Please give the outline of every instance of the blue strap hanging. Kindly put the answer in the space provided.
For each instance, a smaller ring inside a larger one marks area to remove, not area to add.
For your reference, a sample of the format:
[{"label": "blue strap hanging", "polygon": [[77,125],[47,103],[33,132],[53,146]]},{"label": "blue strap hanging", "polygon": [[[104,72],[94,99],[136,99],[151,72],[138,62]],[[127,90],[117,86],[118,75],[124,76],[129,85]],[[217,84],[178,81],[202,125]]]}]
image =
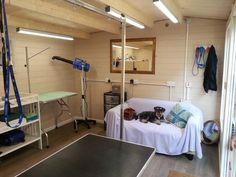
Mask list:
[{"label": "blue strap hanging", "polygon": [[[6,56],[6,61],[7,65],[6,68],[5,85],[5,89],[4,108],[4,119],[7,125],[8,126],[12,128],[16,128],[20,126],[22,122],[24,116],[23,115],[23,111],[21,103],[20,96],[17,86],[14,74],[12,63],[11,61],[10,42],[9,38],[7,20],[6,15],[5,4],[5,0],[2,0],[1,3],[2,7],[1,12],[2,10],[2,15],[3,19],[2,22],[3,30],[2,37],[4,34],[5,40],[5,42],[3,42],[4,48],[5,46]],[[18,116],[19,114],[18,124],[11,126],[9,123],[8,118],[10,110],[9,94],[10,90],[10,76],[11,78],[13,87],[17,103],[18,107]]]},{"label": "blue strap hanging", "polygon": [[205,64],[204,57],[206,50],[204,47],[197,47],[196,50],[195,56],[195,60],[192,68],[192,72],[193,76],[197,76],[199,73],[199,69],[203,69],[205,68]]}]

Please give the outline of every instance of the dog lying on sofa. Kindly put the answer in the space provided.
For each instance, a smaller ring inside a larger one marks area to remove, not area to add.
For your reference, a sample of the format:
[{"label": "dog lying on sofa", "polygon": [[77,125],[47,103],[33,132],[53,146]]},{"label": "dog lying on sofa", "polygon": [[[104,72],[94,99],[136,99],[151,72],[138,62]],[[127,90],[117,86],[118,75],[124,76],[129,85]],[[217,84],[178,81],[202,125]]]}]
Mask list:
[{"label": "dog lying on sofa", "polygon": [[154,123],[160,125],[162,121],[163,122],[165,121],[164,116],[165,109],[161,107],[157,106],[155,108],[154,106],[154,111],[145,111],[140,113],[136,116],[136,120],[139,119],[141,123],[142,122],[145,123],[149,122]]}]

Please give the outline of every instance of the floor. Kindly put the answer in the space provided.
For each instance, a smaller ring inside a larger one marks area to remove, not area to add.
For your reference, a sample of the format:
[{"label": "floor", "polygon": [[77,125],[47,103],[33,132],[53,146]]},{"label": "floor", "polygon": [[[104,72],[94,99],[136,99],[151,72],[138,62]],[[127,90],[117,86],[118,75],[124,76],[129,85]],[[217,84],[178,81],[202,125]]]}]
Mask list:
[{"label": "floor", "polygon": [[[26,168],[45,158],[49,155],[63,147],[69,143],[88,133],[93,133],[102,135],[106,135],[102,124],[98,124],[94,126],[89,130],[81,125],[79,127],[79,133],[74,133],[72,124],[68,124],[50,132],[49,134],[50,148],[41,150],[36,149],[29,146],[17,151],[10,154],[0,159],[0,177],[13,177],[17,174],[22,171]],[[218,166],[218,150],[217,146],[207,146],[203,145],[203,152],[204,156],[203,159],[195,159],[192,161],[187,160],[183,155],[179,156],[165,156],[167,155],[156,154],[144,172],[142,177],[167,177],[170,169],[191,174],[197,177],[219,177]]]}]

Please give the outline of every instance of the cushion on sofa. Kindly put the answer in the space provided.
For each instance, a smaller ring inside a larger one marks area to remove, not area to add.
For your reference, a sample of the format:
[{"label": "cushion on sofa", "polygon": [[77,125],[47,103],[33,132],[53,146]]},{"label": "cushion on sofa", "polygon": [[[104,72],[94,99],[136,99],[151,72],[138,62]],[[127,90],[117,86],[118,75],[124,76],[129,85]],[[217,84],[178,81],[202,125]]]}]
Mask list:
[{"label": "cushion on sofa", "polygon": [[177,103],[172,109],[168,115],[166,119],[167,120],[173,124],[180,128],[185,128],[186,125],[188,120],[192,115],[191,113],[182,108],[180,104]]}]

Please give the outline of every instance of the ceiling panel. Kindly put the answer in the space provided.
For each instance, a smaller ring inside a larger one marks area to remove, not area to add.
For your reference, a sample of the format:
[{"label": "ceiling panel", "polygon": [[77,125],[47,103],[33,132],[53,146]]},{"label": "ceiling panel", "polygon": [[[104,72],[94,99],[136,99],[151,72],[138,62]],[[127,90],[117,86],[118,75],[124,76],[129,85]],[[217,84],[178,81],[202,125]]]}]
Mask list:
[{"label": "ceiling panel", "polygon": [[[235,0],[173,0],[179,8],[183,16],[192,17],[208,18],[217,19],[222,19],[226,20],[229,16],[231,9],[232,5]],[[73,21],[69,21],[59,18],[48,15],[39,14],[30,10],[22,10],[21,8],[17,8],[13,6],[7,6],[7,11],[8,15],[15,16],[26,19],[34,20],[38,21],[67,27],[90,33],[94,33],[100,30],[93,28],[93,26],[88,27],[83,24],[74,23]],[[154,5],[152,0],[121,0],[125,1],[135,8],[139,10],[148,16],[153,17],[154,21],[159,20],[167,19]],[[97,21],[101,20],[102,21],[107,21],[109,25],[115,25],[119,26],[119,23],[106,17],[84,9],[76,5],[69,3],[64,0],[50,0],[50,3],[54,3],[60,6],[74,12],[79,12],[82,14],[87,14]],[[83,0],[83,1],[93,5],[101,9],[105,9],[105,5],[99,0]],[[87,16],[84,16],[85,19]]]},{"label": "ceiling panel", "polygon": [[[16,16],[20,18],[31,20],[36,20],[34,21],[42,22],[68,27],[77,29],[85,32],[92,33],[100,31],[98,29],[86,26],[86,25],[75,23],[71,21],[64,20],[60,18],[56,18],[52,16],[46,15],[29,10],[27,10],[17,7],[8,5],[6,6],[7,10],[7,14],[11,16]],[[109,22],[109,24],[114,25],[119,25],[119,23],[109,18],[93,12],[87,10],[80,7],[81,6],[74,5],[63,0],[50,0],[50,3],[54,3],[61,7],[62,7],[66,9],[71,9],[69,10],[75,12],[77,11],[83,14],[87,14],[98,21],[100,20]],[[93,5],[97,5],[101,6],[98,8],[101,8],[105,9],[104,5],[100,3],[96,3]]]},{"label": "ceiling panel", "polygon": [[63,20],[42,14],[37,13],[35,12],[22,10],[20,11],[18,10],[16,14],[15,12],[13,16],[17,16],[18,17],[27,19],[34,20],[42,22],[50,23],[55,25],[59,25],[67,27],[75,28],[79,30],[91,33],[91,32],[95,32],[98,30],[90,27],[87,27],[83,25],[74,23],[69,21]]},{"label": "ceiling panel", "polygon": [[[173,0],[180,9],[180,10],[184,16],[193,17],[207,18],[220,19],[227,19],[230,13],[232,5],[233,4],[235,0]],[[155,20],[162,20],[167,18],[153,5],[153,0],[125,0],[134,6],[141,11],[153,16]]]},{"label": "ceiling panel", "polygon": [[125,0],[126,1],[136,8],[145,13],[149,15],[150,16],[154,17],[155,20],[159,20],[166,19],[166,17],[162,14],[163,13],[159,11],[153,3],[153,0]]},{"label": "ceiling panel", "polygon": [[225,19],[225,20],[229,17],[232,6],[232,5],[234,2],[234,0],[176,0],[176,4],[180,7],[181,11],[184,16],[197,17],[206,18],[221,19]]}]

